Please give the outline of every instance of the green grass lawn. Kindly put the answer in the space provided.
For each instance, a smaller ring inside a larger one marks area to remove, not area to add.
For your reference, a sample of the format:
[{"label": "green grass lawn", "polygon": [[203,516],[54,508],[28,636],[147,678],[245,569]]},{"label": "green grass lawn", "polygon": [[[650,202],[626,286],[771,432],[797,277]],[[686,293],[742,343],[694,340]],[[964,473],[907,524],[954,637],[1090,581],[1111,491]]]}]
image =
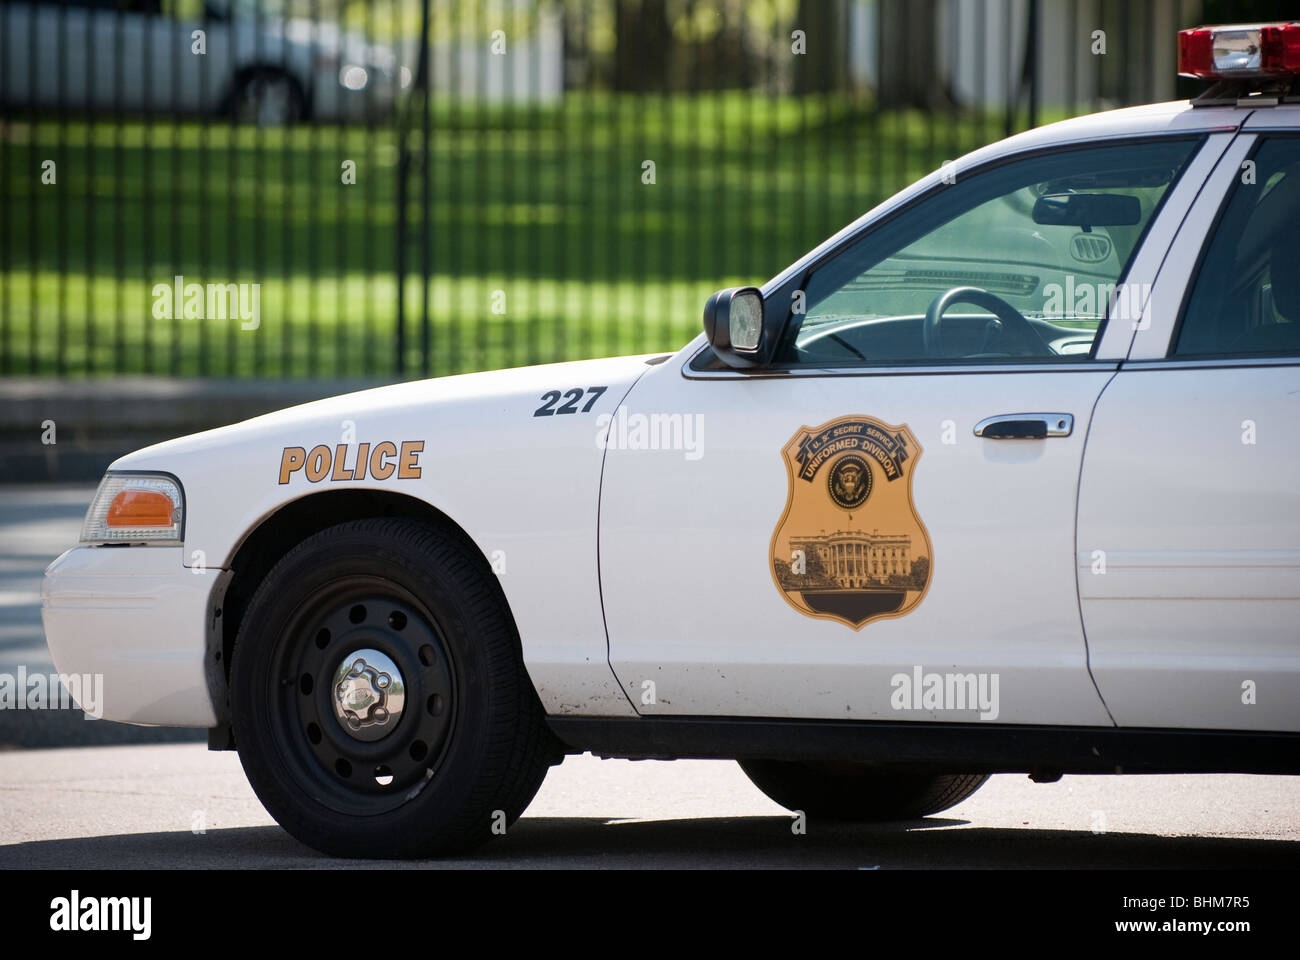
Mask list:
[{"label": "green grass lawn", "polygon": [[[428,170],[416,148],[408,184],[406,241],[398,242],[398,134],[394,128],[314,127],[262,130],[217,122],[9,118],[0,131],[0,373],[158,373],[253,376],[389,376],[397,374],[399,252],[407,261],[404,316],[406,376],[420,373],[427,328],[429,370],[437,374],[611,354],[674,349],[698,332],[703,300],[718,286],[762,281],[886,196],[947,160],[1003,134],[1001,118],[875,112],[870,102],[837,95],[803,100],[731,94],[655,96],[570,94],[560,106],[511,108],[439,101],[430,112]],[[261,326],[245,331],[236,320],[154,319],[152,289],[178,273],[193,283],[260,283]],[[344,160],[356,162],[356,185],[339,181]],[[42,162],[57,163],[57,183],[41,184]],[[655,184],[643,183],[644,161],[654,161]]]}]

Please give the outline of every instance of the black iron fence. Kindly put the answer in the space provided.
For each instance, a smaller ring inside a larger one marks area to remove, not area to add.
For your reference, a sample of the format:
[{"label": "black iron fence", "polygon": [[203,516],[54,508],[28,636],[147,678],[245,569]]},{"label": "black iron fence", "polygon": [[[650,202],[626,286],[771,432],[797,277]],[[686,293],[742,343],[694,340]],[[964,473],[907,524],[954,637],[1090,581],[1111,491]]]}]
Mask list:
[{"label": "black iron fence", "polygon": [[975,147],[1020,129],[1077,113],[1187,94],[1174,78],[1175,30],[1204,20],[1281,19],[1280,4],[1152,0],[384,0],[370,2],[72,0],[0,6],[0,374],[405,377],[676,347],[695,334],[704,297],[721,285],[760,281],[906,183]]}]

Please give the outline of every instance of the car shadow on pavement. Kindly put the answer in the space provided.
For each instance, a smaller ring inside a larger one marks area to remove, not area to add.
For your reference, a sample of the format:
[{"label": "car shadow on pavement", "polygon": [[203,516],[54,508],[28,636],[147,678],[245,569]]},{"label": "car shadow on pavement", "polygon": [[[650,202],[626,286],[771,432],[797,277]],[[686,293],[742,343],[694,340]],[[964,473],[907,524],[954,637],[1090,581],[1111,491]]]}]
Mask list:
[{"label": "car shadow on pavement", "polygon": [[325,869],[345,867],[502,869],[507,868],[828,868],[832,869],[1029,868],[1110,869],[1137,868],[1294,869],[1300,865],[1300,843],[1273,840],[1057,830],[970,827],[962,820],[939,818],[891,824],[862,825],[808,821],[806,834],[794,834],[788,816],[644,820],[593,818],[526,817],[471,855],[442,860],[409,861],[343,860],[318,855],[275,826],[215,829],[203,833],[167,832],[27,842],[0,847],[0,869],[169,869],[272,868]]},{"label": "car shadow on pavement", "polygon": [[36,749],[166,743],[207,742],[207,730],[199,728],[152,727],[90,719],[79,709],[60,709],[56,710],[0,710],[0,750],[17,749]]}]

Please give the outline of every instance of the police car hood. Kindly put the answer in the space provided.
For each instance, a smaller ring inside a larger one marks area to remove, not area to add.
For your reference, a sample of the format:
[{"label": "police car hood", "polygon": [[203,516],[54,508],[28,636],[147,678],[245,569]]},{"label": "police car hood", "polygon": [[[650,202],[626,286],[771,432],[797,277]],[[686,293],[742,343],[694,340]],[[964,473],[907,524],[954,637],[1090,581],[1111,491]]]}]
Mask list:
[{"label": "police car hood", "polygon": [[186,558],[202,550],[202,562],[215,567],[229,557],[247,531],[290,501],[315,494],[361,488],[410,496],[429,503],[487,542],[511,528],[551,521],[570,503],[581,503],[594,517],[604,447],[598,435],[654,355],[544,365],[397,384],[324,399],[145,448],[114,461],[109,470],[165,472],[179,479],[184,493]]},{"label": "police car hood", "polygon": [[[441,430],[492,429],[529,421],[545,405],[553,418],[558,408],[570,405],[566,392],[581,389],[584,396],[576,403],[575,420],[591,420],[594,411],[612,411],[626,391],[661,353],[514,368],[401,383],[348,393],[290,407],[230,425],[155,444],[118,458],[109,470],[170,470],[183,458],[220,448],[235,456],[233,463],[251,466],[243,452],[268,438],[316,439],[325,444],[341,443],[350,425],[359,443],[372,436],[392,434],[399,424],[406,433],[434,441]],[[595,388],[606,388],[584,417],[581,413]],[[560,391],[560,398],[547,405],[544,396],[550,390]]]}]

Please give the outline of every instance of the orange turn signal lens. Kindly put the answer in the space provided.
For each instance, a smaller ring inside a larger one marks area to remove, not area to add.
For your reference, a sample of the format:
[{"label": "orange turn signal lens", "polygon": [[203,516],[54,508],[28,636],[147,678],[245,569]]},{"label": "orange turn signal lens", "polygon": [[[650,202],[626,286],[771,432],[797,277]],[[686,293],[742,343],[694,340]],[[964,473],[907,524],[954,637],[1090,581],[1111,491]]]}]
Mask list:
[{"label": "orange turn signal lens", "polygon": [[170,527],[173,523],[173,501],[165,494],[154,490],[136,489],[125,489],[118,493],[111,502],[105,521],[107,527],[131,528]]}]

